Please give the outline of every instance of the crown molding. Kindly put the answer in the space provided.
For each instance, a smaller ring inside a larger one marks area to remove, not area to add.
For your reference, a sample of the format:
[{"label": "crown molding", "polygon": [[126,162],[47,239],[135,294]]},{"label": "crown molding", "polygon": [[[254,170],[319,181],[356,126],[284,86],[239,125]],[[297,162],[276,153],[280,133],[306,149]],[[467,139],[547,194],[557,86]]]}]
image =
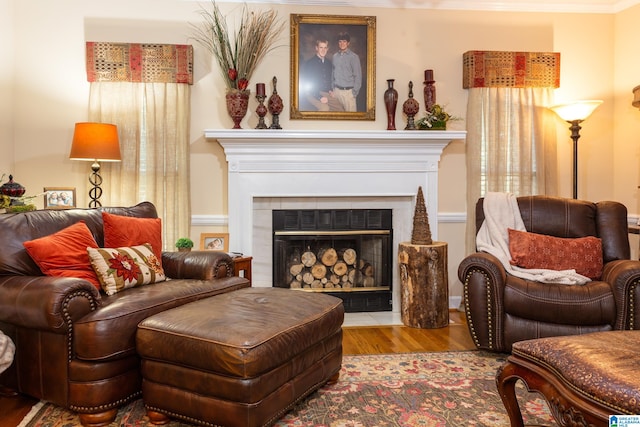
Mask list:
[{"label": "crown molding", "polygon": [[407,9],[458,10],[491,11],[534,12],[579,13],[617,13],[635,5],[640,4],[640,0],[540,0],[534,1],[528,0],[395,0],[225,0],[226,3],[278,4],[302,6],[341,7],[371,7]]}]

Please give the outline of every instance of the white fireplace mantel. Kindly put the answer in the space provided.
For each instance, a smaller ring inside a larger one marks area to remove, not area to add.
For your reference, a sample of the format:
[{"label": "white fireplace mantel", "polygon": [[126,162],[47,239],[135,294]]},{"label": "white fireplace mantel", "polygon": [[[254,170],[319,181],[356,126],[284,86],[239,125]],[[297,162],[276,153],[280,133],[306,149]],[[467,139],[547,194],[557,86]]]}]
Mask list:
[{"label": "white fireplace mantel", "polygon": [[[228,164],[228,218],[231,250],[255,256],[254,252],[263,249],[255,247],[254,236],[256,229],[253,216],[254,198],[291,198],[295,199],[313,198],[378,199],[404,197],[410,206],[418,191],[418,187],[422,185],[433,237],[437,240],[438,183],[438,164],[443,150],[451,140],[465,140],[465,131],[421,131],[311,130],[204,130],[206,139],[218,142],[223,147]],[[410,229],[394,230],[394,240],[402,241],[410,239]],[[403,222],[412,221],[410,217],[397,220]],[[261,228],[271,224],[259,224]]]}]

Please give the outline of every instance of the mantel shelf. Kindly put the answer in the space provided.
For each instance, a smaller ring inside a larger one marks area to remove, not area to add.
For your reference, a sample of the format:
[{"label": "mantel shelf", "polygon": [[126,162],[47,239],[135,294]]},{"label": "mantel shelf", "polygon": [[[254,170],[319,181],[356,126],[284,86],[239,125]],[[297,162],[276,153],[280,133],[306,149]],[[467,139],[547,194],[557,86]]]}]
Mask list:
[{"label": "mantel shelf", "polygon": [[374,143],[380,141],[398,141],[416,143],[424,142],[441,143],[447,143],[453,140],[465,140],[467,131],[427,131],[419,130],[409,131],[401,130],[395,131],[359,130],[261,130],[227,129],[223,130],[213,129],[208,129],[204,131],[206,139],[216,140],[220,142],[258,142],[263,139],[273,142],[305,142],[320,141],[328,144],[349,142],[354,143]]}]

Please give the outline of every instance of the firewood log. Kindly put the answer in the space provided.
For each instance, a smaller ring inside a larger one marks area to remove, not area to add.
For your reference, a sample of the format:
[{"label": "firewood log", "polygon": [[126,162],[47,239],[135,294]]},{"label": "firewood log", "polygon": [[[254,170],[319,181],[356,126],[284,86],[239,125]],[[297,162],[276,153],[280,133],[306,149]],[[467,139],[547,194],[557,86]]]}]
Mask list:
[{"label": "firewood log", "polygon": [[306,267],[310,267],[314,265],[316,263],[317,259],[316,255],[312,251],[308,250],[301,255],[301,260],[304,266]]},{"label": "firewood log", "polygon": [[320,279],[325,277],[327,273],[327,269],[326,266],[321,263],[318,262],[311,267],[311,272],[314,278],[316,279]]},{"label": "firewood log", "polygon": [[357,259],[357,254],[355,250],[350,248],[347,248],[340,251],[342,260],[348,265],[354,265]]},{"label": "firewood log", "polygon": [[339,261],[332,267],[331,271],[336,275],[340,277],[345,275],[347,273],[348,267],[346,263],[341,261]]},{"label": "firewood log", "polygon": [[304,268],[304,265],[301,263],[294,263],[296,264],[291,264],[289,267],[289,271],[292,276],[296,276],[300,274]]},{"label": "firewood log", "polygon": [[302,281],[304,284],[308,284],[310,285],[315,279],[310,271],[305,271],[302,275]]},{"label": "firewood log", "polygon": [[328,267],[335,265],[338,260],[338,256],[336,250],[333,248],[327,248],[319,250],[318,257],[323,264]]},{"label": "firewood log", "polygon": [[358,264],[359,264],[359,268],[360,270],[365,276],[369,277],[373,277],[374,275],[374,268],[372,264],[368,262],[360,260]]}]

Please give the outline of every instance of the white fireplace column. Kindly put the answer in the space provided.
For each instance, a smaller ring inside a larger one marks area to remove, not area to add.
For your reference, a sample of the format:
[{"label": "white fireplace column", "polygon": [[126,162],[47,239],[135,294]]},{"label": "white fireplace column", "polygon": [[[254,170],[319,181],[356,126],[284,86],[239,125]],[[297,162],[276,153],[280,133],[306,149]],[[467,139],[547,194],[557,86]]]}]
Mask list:
[{"label": "white fireplace column", "polygon": [[[465,139],[466,131],[364,131],[276,130],[231,130],[205,130],[205,138],[219,142],[224,149],[228,165],[228,224],[231,250],[254,256],[254,260],[262,254],[252,253],[254,235],[253,204],[255,198],[350,198],[382,200],[386,197],[406,197],[414,204],[419,185],[423,187],[432,233],[437,240],[438,184],[438,164],[444,147],[452,140]],[[394,231],[394,258],[397,253],[397,242],[410,240],[411,226],[400,232]],[[398,286],[394,276],[394,289]],[[257,273],[254,265],[254,280]],[[411,216],[405,221],[413,221]]]}]

